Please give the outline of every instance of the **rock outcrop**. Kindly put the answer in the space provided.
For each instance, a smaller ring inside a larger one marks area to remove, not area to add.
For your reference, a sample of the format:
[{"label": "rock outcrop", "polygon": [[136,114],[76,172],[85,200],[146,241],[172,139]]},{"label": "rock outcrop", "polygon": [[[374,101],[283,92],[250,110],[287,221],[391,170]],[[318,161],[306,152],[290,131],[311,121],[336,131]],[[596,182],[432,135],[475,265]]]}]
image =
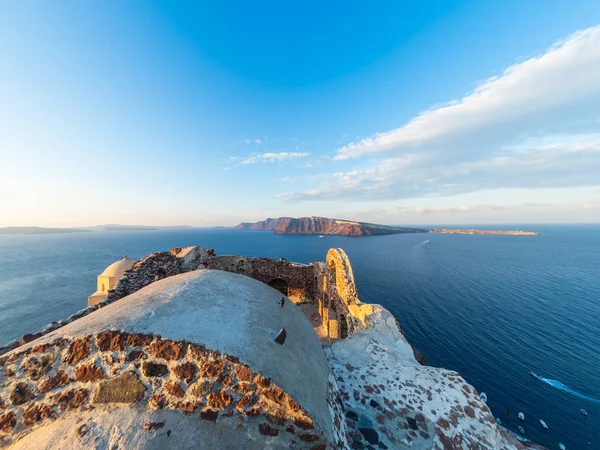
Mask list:
[{"label": "rock outcrop", "polygon": [[268,231],[272,231],[276,234],[297,235],[331,235],[354,236],[363,236],[380,235],[400,233],[419,233],[429,231],[425,229],[396,227],[360,222],[326,218],[313,216],[297,218],[283,217],[275,219],[269,218],[265,220],[254,223],[241,223],[234,228],[237,229]]}]

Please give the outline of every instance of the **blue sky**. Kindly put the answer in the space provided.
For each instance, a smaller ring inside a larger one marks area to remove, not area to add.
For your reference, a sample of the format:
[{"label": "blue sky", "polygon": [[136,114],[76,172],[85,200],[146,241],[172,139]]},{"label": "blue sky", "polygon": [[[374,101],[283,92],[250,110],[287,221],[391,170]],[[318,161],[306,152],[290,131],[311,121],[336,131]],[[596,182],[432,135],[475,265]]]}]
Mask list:
[{"label": "blue sky", "polygon": [[0,2],[0,225],[74,226],[107,223],[171,225],[226,225],[284,215],[318,215],[396,224],[600,222],[600,1],[301,2],[31,1]]}]

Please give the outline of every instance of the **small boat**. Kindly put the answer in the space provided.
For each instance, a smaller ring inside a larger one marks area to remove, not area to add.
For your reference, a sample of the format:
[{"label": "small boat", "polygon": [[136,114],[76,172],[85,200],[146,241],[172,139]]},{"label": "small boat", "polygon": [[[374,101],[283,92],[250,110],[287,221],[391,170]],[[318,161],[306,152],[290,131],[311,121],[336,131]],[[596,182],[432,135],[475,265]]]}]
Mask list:
[{"label": "small boat", "polygon": [[559,449],[562,450],[566,450],[566,446],[562,443],[559,443]]},{"label": "small boat", "polygon": [[519,426],[518,429],[521,434],[524,434],[525,432],[524,428],[521,426]]},{"label": "small boat", "polygon": [[542,420],[540,418],[540,423],[545,430],[548,430],[549,428],[546,423]]},{"label": "small boat", "polygon": [[487,403],[487,394],[485,392],[481,392],[480,394],[480,398],[486,403]]},{"label": "small boat", "polygon": [[519,412],[518,414],[518,418],[523,421],[525,421],[525,417],[523,412]]},{"label": "small boat", "polygon": [[588,416],[588,412],[584,409],[579,410],[581,411],[582,415],[587,416]]},{"label": "small boat", "polygon": [[319,238],[324,238],[324,236],[323,235],[319,235]]}]

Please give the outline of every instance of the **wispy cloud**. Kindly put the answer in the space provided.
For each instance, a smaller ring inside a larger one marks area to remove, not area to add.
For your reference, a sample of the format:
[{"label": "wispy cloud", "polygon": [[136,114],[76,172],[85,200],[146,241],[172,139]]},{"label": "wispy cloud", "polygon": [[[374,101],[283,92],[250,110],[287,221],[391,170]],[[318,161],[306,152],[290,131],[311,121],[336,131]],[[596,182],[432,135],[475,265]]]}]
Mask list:
[{"label": "wispy cloud", "polygon": [[351,170],[326,174],[319,186],[309,191],[279,195],[285,200],[294,201],[326,199],[356,199],[373,200],[449,196],[486,189],[521,187],[527,188],[598,185],[600,166],[600,26],[579,31],[556,43],[542,54],[509,67],[499,76],[486,80],[467,96],[421,113],[399,128],[351,143],[339,149],[333,159],[356,165],[353,160],[369,156],[369,162]]},{"label": "wispy cloud", "polygon": [[229,157],[229,162],[245,165],[249,164],[282,162],[288,160],[293,160],[310,157],[310,153],[306,152],[267,152],[265,153],[254,153],[246,157]]},{"label": "wispy cloud", "polygon": [[258,138],[246,138],[245,140],[244,138],[244,143],[249,144],[261,144],[262,142],[262,140]]}]

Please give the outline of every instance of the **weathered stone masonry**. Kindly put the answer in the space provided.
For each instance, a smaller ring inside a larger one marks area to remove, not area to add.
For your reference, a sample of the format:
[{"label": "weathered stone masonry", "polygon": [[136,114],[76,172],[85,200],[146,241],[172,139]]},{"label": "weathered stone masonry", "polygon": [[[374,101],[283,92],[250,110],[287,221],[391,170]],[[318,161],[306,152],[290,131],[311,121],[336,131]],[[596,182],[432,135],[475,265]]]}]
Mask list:
[{"label": "weathered stone masonry", "polygon": [[[133,404],[154,409],[167,408],[198,416],[198,420],[218,421],[256,429],[260,434],[273,437],[276,441],[293,447],[296,443],[316,449],[324,449],[326,445],[323,434],[308,413],[299,406],[291,396],[269,379],[254,371],[235,357],[210,350],[201,345],[163,339],[158,336],[108,331],[75,339],[58,339],[51,343],[37,346],[0,360],[2,395],[0,402],[0,446],[4,446],[28,433],[32,428],[46,420],[53,420],[72,411],[108,407],[121,407]],[[330,404],[337,409],[335,395],[334,391]],[[146,429],[151,430],[157,424],[146,424]]]},{"label": "weathered stone masonry", "polygon": [[248,276],[270,285],[278,289],[296,303],[312,303],[317,307],[324,327],[329,337],[333,339],[345,338],[350,334],[361,329],[363,324],[348,305],[360,305],[356,291],[352,270],[347,256],[342,249],[330,249],[325,263],[316,262],[307,265],[280,260],[273,260],[265,258],[249,258],[238,256],[217,256],[203,261],[201,267],[216,270],[223,270]]}]

